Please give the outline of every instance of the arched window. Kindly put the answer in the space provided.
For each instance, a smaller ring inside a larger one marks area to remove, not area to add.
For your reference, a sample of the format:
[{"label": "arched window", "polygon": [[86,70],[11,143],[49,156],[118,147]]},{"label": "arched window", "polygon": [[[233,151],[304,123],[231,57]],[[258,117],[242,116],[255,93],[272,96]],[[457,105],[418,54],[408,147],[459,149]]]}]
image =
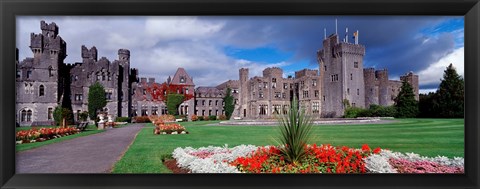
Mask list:
[{"label": "arched window", "polygon": [[32,112],[32,110],[28,110],[27,113],[26,120],[27,122],[31,122]]},{"label": "arched window", "polygon": [[42,85],[40,85],[39,90],[39,96],[44,96],[45,92],[45,88],[44,90],[45,87]]},{"label": "arched window", "polygon": [[53,68],[51,66],[48,68],[49,76],[50,77],[54,76],[53,75]]},{"label": "arched window", "polygon": [[21,122],[25,122],[27,113],[26,110],[22,110],[21,113]]}]

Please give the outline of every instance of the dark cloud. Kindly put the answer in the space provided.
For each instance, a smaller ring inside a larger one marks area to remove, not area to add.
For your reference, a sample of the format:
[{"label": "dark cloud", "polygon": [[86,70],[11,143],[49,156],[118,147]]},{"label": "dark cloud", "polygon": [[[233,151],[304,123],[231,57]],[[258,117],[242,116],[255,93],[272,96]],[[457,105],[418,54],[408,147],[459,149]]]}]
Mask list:
[{"label": "dark cloud", "polygon": [[[288,17],[205,17],[201,19],[220,20],[226,21],[225,27],[221,30],[223,42],[245,48],[254,48],[266,45],[273,45],[281,50],[294,53],[293,61],[308,60],[312,65],[316,64],[316,51],[322,48],[322,42],[324,35],[324,27],[327,31],[327,36],[335,32],[335,19],[338,19],[338,34],[342,39],[345,35],[345,28],[349,27],[349,41],[353,42],[352,36],[353,32],[359,30],[360,35],[359,42],[366,46],[365,67],[387,68],[392,75],[400,75],[410,71],[418,72],[439,60],[445,54],[453,51],[455,45],[453,35],[441,35],[436,38],[420,32],[426,28],[431,28],[444,21],[448,17],[421,16],[342,16],[338,17],[330,16],[315,17],[295,16]],[[428,42],[423,42],[428,38]]]}]

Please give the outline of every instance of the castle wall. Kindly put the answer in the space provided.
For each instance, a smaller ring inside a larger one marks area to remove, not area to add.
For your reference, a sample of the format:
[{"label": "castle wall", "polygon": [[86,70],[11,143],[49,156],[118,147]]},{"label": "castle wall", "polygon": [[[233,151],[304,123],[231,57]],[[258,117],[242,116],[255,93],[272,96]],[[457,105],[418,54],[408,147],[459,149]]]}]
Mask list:
[{"label": "castle wall", "polygon": [[219,88],[213,87],[198,87],[195,92],[195,109],[194,114],[198,116],[217,116],[224,115],[225,113],[223,108],[224,104],[224,103],[223,99],[226,94],[226,91],[218,89]]}]

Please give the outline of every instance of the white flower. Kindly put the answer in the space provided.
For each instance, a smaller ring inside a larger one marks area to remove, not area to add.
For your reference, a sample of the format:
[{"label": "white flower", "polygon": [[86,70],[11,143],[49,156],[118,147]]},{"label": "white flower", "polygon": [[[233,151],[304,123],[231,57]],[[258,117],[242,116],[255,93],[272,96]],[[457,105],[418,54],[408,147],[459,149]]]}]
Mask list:
[{"label": "white flower", "polygon": [[[185,168],[189,169],[192,173],[239,173],[236,167],[229,165],[229,163],[239,157],[243,157],[248,155],[252,152],[258,149],[258,147],[251,145],[240,145],[232,148],[228,148],[228,144],[223,147],[213,147],[215,146],[202,147],[195,149],[191,147],[177,148],[173,151],[172,155],[176,160],[179,167]],[[204,158],[198,157],[194,155],[195,153],[212,154]]]}]

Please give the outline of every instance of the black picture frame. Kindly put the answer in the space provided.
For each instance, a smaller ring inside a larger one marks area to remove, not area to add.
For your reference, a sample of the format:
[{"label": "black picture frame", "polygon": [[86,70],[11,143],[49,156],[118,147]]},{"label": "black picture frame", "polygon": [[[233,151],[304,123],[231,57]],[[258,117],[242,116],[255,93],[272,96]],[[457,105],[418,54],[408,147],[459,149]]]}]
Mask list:
[{"label": "black picture frame", "polygon": [[[0,188],[168,188],[316,188],[473,188],[479,188],[479,118],[479,85],[480,5],[478,0],[323,0],[176,0],[102,0],[62,0],[0,0],[0,42],[0,73],[0,102],[1,106],[0,113]],[[15,62],[15,17],[20,15],[93,15],[97,16],[106,15],[465,15],[465,21],[465,151],[465,174],[427,174],[421,175],[409,174],[336,175],[332,174],[323,175],[297,174],[293,175],[249,174],[15,174]]]}]

